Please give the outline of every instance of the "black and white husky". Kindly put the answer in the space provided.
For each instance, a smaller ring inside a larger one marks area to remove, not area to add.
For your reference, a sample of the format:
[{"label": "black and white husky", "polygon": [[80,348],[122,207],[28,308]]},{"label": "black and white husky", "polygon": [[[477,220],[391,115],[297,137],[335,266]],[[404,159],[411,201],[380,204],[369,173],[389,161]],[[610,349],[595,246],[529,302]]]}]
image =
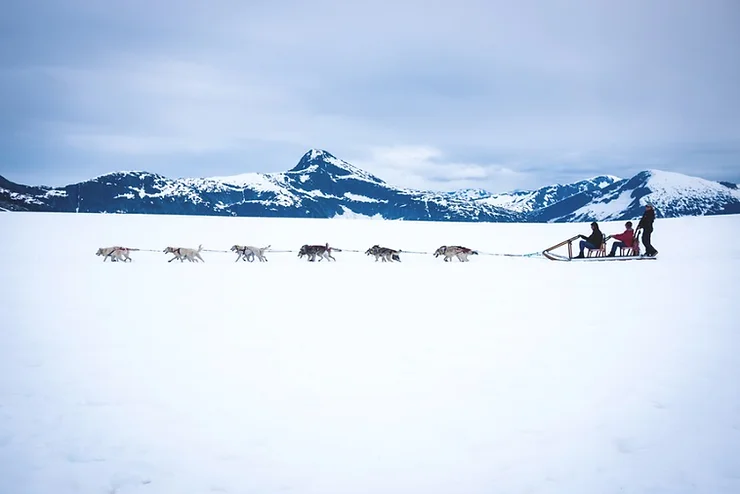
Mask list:
[{"label": "black and white husky", "polygon": [[478,252],[468,248],[460,246],[441,246],[434,252],[434,257],[444,256],[444,262],[450,262],[453,257],[457,257],[459,261],[464,262],[469,262],[468,255],[478,255]]},{"label": "black and white husky", "polygon": [[317,257],[320,262],[323,259],[336,261],[336,259],[331,255],[332,251],[342,251],[339,249],[329,247],[328,243],[324,245],[303,245],[300,249],[298,253],[299,258],[306,256],[309,262],[314,262]]},{"label": "black and white husky", "polygon": [[376,244],[370,248],[366,251],[366,255],[371,255],[375,256],[375,261],[382,260],[382,262],[391,262],[396,261],[400,262],[400,258],[399,253],[402,251],[379,246]]}]

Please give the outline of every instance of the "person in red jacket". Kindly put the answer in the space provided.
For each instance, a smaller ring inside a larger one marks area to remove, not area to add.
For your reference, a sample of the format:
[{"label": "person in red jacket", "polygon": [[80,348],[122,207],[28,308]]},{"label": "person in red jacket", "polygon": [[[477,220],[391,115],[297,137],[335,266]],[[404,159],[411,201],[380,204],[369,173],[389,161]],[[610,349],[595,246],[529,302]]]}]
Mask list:
[{"label": "person in red jacket", "polygon": [[[614,235],[611,237],[617,240],[612,245],[612,249],[608,256],[614,258],[617,248],[629,248],[634,246],[635,232],[632,227],[633,225],[631,221],[627,221],[625,225],[626,230],[623,233]],[[635,246],[638,250],[640,246]]]}]

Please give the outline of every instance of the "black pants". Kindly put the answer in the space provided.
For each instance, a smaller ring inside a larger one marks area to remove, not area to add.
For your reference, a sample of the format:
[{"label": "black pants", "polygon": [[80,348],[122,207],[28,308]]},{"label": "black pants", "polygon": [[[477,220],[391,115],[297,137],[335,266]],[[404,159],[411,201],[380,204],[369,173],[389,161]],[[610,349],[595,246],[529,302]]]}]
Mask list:
[{"label": "black pants", "polygon": [[651,239],[652,229],[650,230],[643,230],[642,240],[645,248],[645,253],[649,255],[653,255],[657,253],[657,250],[653,247],[651,243]]}]

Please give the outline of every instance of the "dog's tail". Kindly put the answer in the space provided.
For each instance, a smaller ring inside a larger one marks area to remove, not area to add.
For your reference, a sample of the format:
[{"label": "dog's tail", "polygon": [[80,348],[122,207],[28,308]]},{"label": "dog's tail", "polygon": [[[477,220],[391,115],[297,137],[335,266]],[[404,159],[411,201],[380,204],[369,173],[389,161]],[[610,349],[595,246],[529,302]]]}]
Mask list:
[{"label": "dog's tail", "polygon": [[197,248],[197,252],[201,252],[202,250],[202,245],[199,245],[198,250]]},{"label": "dog's tail", "polygon": [[125,250],[132,251],[139,251],[142,249],[134,248],[128,248]]},{"label": "dog's tail", "polygon": [[470,254],[474,255],[478,255],[479,253],[476,251],[474,250],[470,252],[472,253]]},{"label": "dog's tail", "polygon": [[271,245],[269,245],[261,249],[264,251],[268,251],[266,250],[270,249]]}]

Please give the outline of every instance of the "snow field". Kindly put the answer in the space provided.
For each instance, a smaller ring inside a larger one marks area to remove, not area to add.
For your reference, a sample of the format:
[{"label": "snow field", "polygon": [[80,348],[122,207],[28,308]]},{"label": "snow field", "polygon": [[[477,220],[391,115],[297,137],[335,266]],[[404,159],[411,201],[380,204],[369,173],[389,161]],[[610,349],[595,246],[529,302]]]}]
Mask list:
[{"label": "snow field", "polygon": [[[319,493],[631,493],[740,492],[740,390],[735,381],[740,369],[737,294],[740,248],[735,242],[713,243],[740,227],[740,216],[657,220],[653,239],[661,258],[652,262],[572,263],[478,255],[468,263],[445,263],[428,255],[402,254],[402,263],[384,264],[362,254],[372,244],[431,253],[442,244],[458,244],[489,253],[530,253],[589,230],[587,224],[467,224],[378,221],[8,213],[0,215],[2,292],[0,315],[0,493],[147,493],[272,492]],[[166,262],[172,256],[159,252],[133,252],[134,263],[103,263],[96,248],[116,244],[161,251],[168,245],[226,250],[235,242],[296,251],[303,243],[324,243],[361,253],[337,252],[337,263],[309,263],[292,253],[268,253],[269,263],[234,263],[235,254],[205,252],[205,264]],[[601,225],[606,233],[622,232],[620,222]]]}]

